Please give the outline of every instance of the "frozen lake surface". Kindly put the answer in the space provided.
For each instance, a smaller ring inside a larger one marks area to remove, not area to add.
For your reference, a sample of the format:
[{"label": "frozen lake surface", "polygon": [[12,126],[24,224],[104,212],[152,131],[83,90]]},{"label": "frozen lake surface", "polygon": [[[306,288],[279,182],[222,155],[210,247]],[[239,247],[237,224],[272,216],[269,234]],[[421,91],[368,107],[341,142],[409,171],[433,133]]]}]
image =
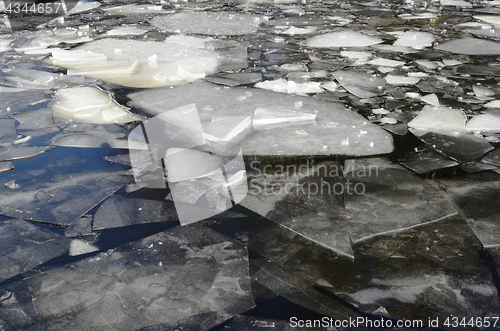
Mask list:
[{"label": "frozen lake surface", "polygon": [[361,1],[278,0],[202,1],[180,0],[127,2],[105,0],[38,4],[0,0],[0,330],[258,330],[266,327],[281,330],[365,330],[386,328],[443,330],[500,328],[500,40],[500,4],[497,0]]}]

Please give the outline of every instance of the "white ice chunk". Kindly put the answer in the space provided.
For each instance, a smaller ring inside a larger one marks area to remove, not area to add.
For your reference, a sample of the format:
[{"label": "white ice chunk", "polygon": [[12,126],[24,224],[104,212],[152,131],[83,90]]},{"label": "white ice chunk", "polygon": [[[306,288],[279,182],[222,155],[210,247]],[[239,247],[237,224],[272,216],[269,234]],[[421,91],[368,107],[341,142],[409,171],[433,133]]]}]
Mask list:
[{"label": "white ice chunk", "polygon": [[433,47],[438,50],[446,51],[458,54],[473,55],[495,55],[500,54],[500,43],[476,38],[466,37],[468,38],[457,39],[437,45],[438,46]]},{"label": "white ice chunk", "polygon": [[374,58],[368,62],[369,64],[377,66],[394,67],[398,67],[403,65],[406,63],[403,61],[399,61],[382,58]]},{"label": "white ice chunk", "polygon": [[92,123],[96,124],[113,123],[125,123],[137,120],[139,118],[128,112],[128,108],[121,106],[113,100],[110,94],[93,87],[75,87],[60,90],[56,92],[56,96],[55,100],[51,105],[54,114],[61,117],[68,118],[80,123]]},{"label": "white ice chunk", "polygon": [[165,166],[168,173],[168,182],[178,182],[206,176],[215,171],[220,171],[220,168],[223,164],[223,160],[221,157],[208,153],[192,149],[174,148],[169,148],[164,159]]},{"label": "white ice chunk", "polygon": [[93,1],[79,0],[77,4],[66,13],[69,14],[73,14],[91,10],[97,8],[101,6],[101,3],[97,1]]},{"label": "white ice chunk", "polygon": [[380,120],[381,123],[384,124],[396,124],[397,122],[397,120],[393,118],[389,117],[382,117]]},{"label": "white ice chunk", "polygon": [[424,131],[441,132],[449,133],[450,132],[463,132],[465,129],[466,116],[462,110],[439,106],[434,106],[426,105],[423,109],[413,120],[408,123],[408,127]]},{"label": "white ice chunk", "polygon": [[440,0],[441,5],[444,6],[452,6],[464,8],[468,8],[472,7],[472,4],[466,1],[462,0]]},{"label": "white ice chunk", "polygon": [[439,100],[437,96],[434,94],[427,94],[429,95],[422,96],[420,99],[425,102],[431,105],[436,106],[440,106]]},{"label": "white ice chunk", "polygon": [[145,5],[133,4],[128,4],[130,5],[125,5],[107,8],[104,9],[104,11],[111,15],[134,14],[151,14],[168,13],[169,11],[163,9],[163,7],[159,5],[143,4]]},{"label": "white ice chunk", "polygon": [[111,36],[115,36],[134,35],[140,35],[145,33],[148,32],[148,29],[141,28],[133,26],[122,26],[109,30],[106,34],[106,35]]},{"label": "white ice chunk", "polygon": [[431,69],[435,69],[439,67],[440,67],[440,65],[439,63],[435,61],[423,60],[416,60],[415,62],[420,65],[426,68]]},{"label": "white ice chunk", "polygon": [[255,84],[255,87],[270,90],[276,92],[286,93],[290,94],[305,95],[309,93],[320,93],[324,91],[321,87],[321,82],[315,82],[297,83],[293,81],[288,81],[281,78],[276,80],[259,82],[260,83]]},{"label": "white ice chunk", "polygon": [[412,20],[415,19],[432,19],[436,17],[436,14],[429,12],[422,12],[424,13],[412,14],[401,14],[397,16],[404,19]]},{"label": "white ice chunk", "polygon": [[487,114],[476,115],[466,124],[465,128],[467,131],[474,132],[478,131],[483,132],[500,132],[500,115],[497,113],[485,113]]},{"label": "white ice chunk", "polygon": [[93,252],[99,250],[99,248],[85,241],[77,239],[73,239],[75,240],[72,240],[69,249],[69,255],[72,256],[76,256]]},{"label": "white ice chunk", "polygon": [[296,35],[308,34],[314,32],[318,28],[314,27],[306,27],[302,28],[293,26],[291,26],[284,30],[278,30],[277,33],[282,34],[293,35],[291,36]]},{"label": "white ice chunk", "polygon": [[158,16],[149,21],[152,25],[164,31],[180,33],[184,34],[188,33],[212,35],[242,35],[254,33],[257,29],[262,20],[259,16],[234,12],[183,12],[165,16]]},{"label": "white ice chunk", "polygon": [[473,85],[473,90],[476,96],[476,97],[481,98],[490,97],[495,95],[495,92],[492,90],[486,87],[478,85]]},{"label": "white ice chunk", "polygon": [[382,108],[378,108],[376,109],[372,109],[372,111],[374,114],[385,115],[390,113],[390,111],[386,109]]},{"label": "white ice chunk", "polygon": [[407,77],[409,76],[392,75],[390,74],[385,77],[385,79],[388,84],[395,85],[413,85],[419,82],[421,78],[415,77]]},{"label": "white ice chunk", "polygon": [[184,36],[170,36],[163,42],[128,40],[123,40],[107,38],[85,44],[69,51],[61,50],[53,51],[53,63],[70,69],[69,74],[79,74],[91,76],[125,86],[136,87],[155,87],[185,84],[215,72],[217,67],[220,63],[221,57],[214,52],[210,40]]},{"label": "white ice chunk", "polygon": [[326,82],[322,84],[321,83],[321,87],[325,89],[333,92],[337,90],[339,86],[338,84],[332,81],[328,82]]},{"label": "white ice chunk", "polygon": [[495,26],[496,26],[500,25],[500,15],[474,15],[474,18],[486,22]]},{"label": "white ice chunk", "polygon": [[500,108],[500,100],[494,100],[492,101],[491,101],[484,105],[484,107],[489,108]]},{"label": "white ice chunk", "polygon": [[407,31],[400,36],[396,40],[393,45],[396,46],[410,47],[416,49],[422,49],[426,47],[431,46],[435,38],[432,34],[424,32],[411,31]]},{"label": "white ice chunk", "polygon": [[251,133],[251,128],[252,120],[251,116],[239,115],[233,115],[231,116],[223,116],[215,117],[209,126],[204,129],[204,136],[206,140],[224,145],[228,142],[236,142],[244,138],[247,134]]},{"label": "white ice chunk", "polygon": [[345,30],[343,31],[333,32],[315,36],[306,40],[306,45],[312,47],[358,47],[369,46],[377,44],[382,43],[382,39],[377,37],[368,35],[358,32],[350,30]]},{"label": "white ice chunk", "polygon": [[293,125],[301,125],[314,123],[316,118],[316,114],[306,113],[300,112],[284,109],[274,108],[276,109],[270,109],[262,107],[258,107],[254,112],[252,120],[252,129],[258,131],[263,130],[267,130],[279,127],[283,127]]}]

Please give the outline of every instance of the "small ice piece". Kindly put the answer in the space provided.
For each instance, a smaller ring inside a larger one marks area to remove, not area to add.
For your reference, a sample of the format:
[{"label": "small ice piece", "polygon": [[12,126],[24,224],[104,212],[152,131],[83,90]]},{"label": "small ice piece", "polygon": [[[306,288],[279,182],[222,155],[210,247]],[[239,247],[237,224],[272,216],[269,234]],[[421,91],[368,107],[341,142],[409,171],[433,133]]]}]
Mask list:
[{"label": "small ice piece", "polygon": [[380,120],[381,123],[384,124],[396,124],[398,121],[396,119],[388,117],[382,117]]},{"label": "small ice piece", "polygon": [[484,107],[489,108],[500,108],[500,100],[494,100],[490,102],[489,102],[484,105]]},{"label": "small ice piece", "polygon": [[227,35],[244,35],[253,33],[257,30],[258,26],[261,22],[261,18],[255,15],[224,11],[225,12],[183,12],[165,16],[157,16],[150,21],[152,25],[164,31],[186,34]]},{"label": "small ice piece", "polygon": [[98,136],[90,134],[71,134],[61,137],[53,142],[52,144],[56,146],[71,147],[75,147],[96,148],[102,144]]},{"label": "small ice piece", "polygon": [[76,256],[86,254],[100,250],[99,249],[99,248],[85,241],[77,239],[73,239],[75,240],[72,240],[69,248],[69,255],[72,256]]},{"label": "small ice piece", "polygon": [[230,116],[222,116],[214,117],[210,125],[206,128],[204,130],[203,134],[206,140],[224,145],[229,142],[237,142],[244,138],[247,134],[251,133],[252,117],[243,115],[234,115]]},{"label": "small ice piece", "polygon": [[50,200],[55,196],[52,194],[50,194],[46,192],[43,190],[39,190],[35,195],[35,200],[39,201],[42,200]]},{"label": "small ice piece", "polygon": [[408,123],[408,127],[419,130],[437,132],[464,132],[467,118],[463,111],[447,107],[426,105],[418,115],[413,120]]},{"label": "small ice piece", "polygon": [[14,190],[20,187],[19,186],[19,185],[15,183],[15,180],[10,180],[12,181],[9,181],[4,184],[5,188],[10,190]]},{"label": "small ice piece", "polygon": [[164,10],[162,6],[158,5],[144,4],[145,5],[133,4],[128,4],[130,5],[125,5],[107,8],[104,9],[105,12],[111,15],[144,14],[155,14],[168,13],[168,11]]},{"label": "small ice piece", "polygon": [[355,71],[336,71],[332,73],[333,76],[339,83],[343,87],[351,93],[362,99],[369,98],[384,93],[385,84],[384,80],[377,76],[359,72]]},{"label": "small ice piece", "polygon": [[436,69],[441,66],[440,65],[439,63],[435,61],[423,60],[415,60],[415,62],[421,66],[422,66],[428,69]]},{"label": "small ice piece", "polygon": [[500,114],[496,113],[484,113],[486,114],[476,115],[465,125],[465,130],[471,132],[500,132]]},{"label": "small ice piece", "polygon": [[321,87],[329,91],[331,91],[333,92],[337,90],[339,86],[338,84],[332,81],[328,82],[326,82],[322,84],[321,83]]},{"label": "small ice piece", "polygon": [[478,85],[473,85],[473,90],[477,98],[481,98],[480,99],[494,96],[495,94],[495,92],[487,87]]},{"label": "small ice piece", "polygon": [[392,75],[390,74],[385,77],[385,79],[388,84],[395,85],[413,85],[419,82],[421,78],[416,77],[412,77],[397,75]]},{"label": "small ice piece", "polygon": [[378,108],[376,109],[372,109],[372,111],[374,114],[381,115],[385,115],[390,113],[390,111],[386,109],[382,108]]},{"label": "small ice piece", "polygon": [[444,66],[454,66],[462,64],[463,62],[458,60],[452,59],[443,59],[442,62]]},{"label": "small ice piece", "polygon": [[359,47],[375,45],[384,42],[380,38],[373,36],[350,30],[345,30],[343,31],[333,32],[315,36],[306,40],[306,45],[312,47],[327,47],[331,48],[342,47]]},{"label": "small ice piece", "polygon": [[302,125],[314,123],[316,118],[316,114],[306,113],[302,113],[291,110],[276,108],[270,109],[263,107],[258,107],[254,112],[252,119],[252,126],[253,130],[259,131],[264,130],[269,130],[274,128],[283,127],[294,125]]},{"label": "small ice piece", "polygon": [[457,39],[451,41],[440,44],[434,47],[435,49],[443,51],[447,51],[452,53],[468,55],[496,55],[500,54],[500,43],[476,38],[469,37],[465,38]]},{"label": "small ice piece", "polygon": [[122,26],[110,30],[105,34],[109,36],[113,36],[136,35],[140,35],[145,33],[149,31],[148,30],[143,28],[141,28],[134,26]]},{"label": "small ice piece", "polygon": [[128,108],[121,106],[113,100],[110,94],[93,87],[75,87],[60,90],[56,92],[56,97],[51,106],[55,116],[71,119],[76,122],[81,123],[92,123],[96,124],[115,123],[125,123],[137,120],[139,118],[128,112]]},{"label": "small ice piece", "polygon": [[440,106],[439,100],[437,96],[434,94],[427,94],[429,95],[422,96],[420,99],[425,102],[431,105],[436,106]]},{"label": "small ice piece", "polygon": [[301,28],[299,27],[291,26],[284,30],[275,31],[279,34],[296,35],[308,34],[313,32],[316,31],[317,28],[312,26],[308,27]]},{"label": "small ice piece", "polygon": [[14,170],[14,165],[10,162],[0,162],[0,173],[2,173]]},{"label": "small ice piece", "polygon": [[302,71],[307,69],[307,68],[304,64],[298,63],[294,63],[290,64],[284,64],[279,67],[278,70],[295,71]]},{"label": "small ice piece", "polygon": [[436,17],[436,14],[429,12],[421,12],[423,13],[412,14],[406,13],[408,14],[402,14],[398,15],[398,17],[409,20],[418,19],[432,19]]},{"label": "small ice piece", "polygon": [[406,63],[403,61],[399,61],[382,58],[377,57],[369,61],[368,64],[370,64],[376,66],[394,67],[398,67],[403,65]]},{"label": "small ice piece", "polygon": [[406,31],[395,41],[393,45],[396,46],[410,47],[416,49],[422,49],[426,47],[431,46],[435,38],[432,34],[424,32],[410,31]]},{"label": "small ice piece", "polygon": [[0,162],[18,160],[24,159],[44,153],[54,148],[54,147],[50,146],[51,147],[10,147],[6,149],[0,150]]},{"label": "small ice piece", "polygon": [[472,4],[466,1],[462,0],[440,0],[441,7],[442,6],[452,6],[464,8],[468,8],[472,7]]},{"label": "small ice piece", "polygon": [[174,148],[169,148],[164,159],[165,167],[168,173],[168,178],[169,182],[178,182],[196,178],[203,177],[210,173],[220,169],[223,163],[223,159],[221,157],[208,153],[192,149]]},{"label": "small ice piece", "polygon": [[498,15],[474,15],[474,18],[488,23],[494,26],[500,26],[500,16]]},{"label": "small ice piece", "polygon": [[341,51],[340,55],[347,58],[352,59],[356,59],[356,61],[352,64],[355,65],[361,65],[365,63],[372,55],[370,52],[354,51]]},{"label": "small ice piece", "polygon": [[270,90],[276,92],[278,92],[290,94],[305,95],[309,93],[320,93],[324,91],[321,87],[321,82],[315,82],[297,83],[293,81],[288,81],[284,79],[280,78],[281,79],[265,81],[255,84],[255,87]]}]

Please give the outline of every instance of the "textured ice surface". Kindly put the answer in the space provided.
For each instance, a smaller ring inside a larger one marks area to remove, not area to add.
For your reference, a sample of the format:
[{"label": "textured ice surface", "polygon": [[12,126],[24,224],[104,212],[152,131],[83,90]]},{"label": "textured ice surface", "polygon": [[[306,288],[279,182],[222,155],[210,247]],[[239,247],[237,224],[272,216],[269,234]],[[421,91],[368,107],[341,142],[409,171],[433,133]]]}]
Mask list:
[{"label": "textured ice surface", "polygon": [[0,165],[0,173],[6,172],[14,170],[14,165],[10,162],[1,162]]},{"label": "textured ice surface", "polygon": [[[214,46],[206,39],[177,35],[172,36],[161,42],[149,41],[125,40],[106,38],[79,46],[58,57],[59,50],[53,55],[52,61],[56,64],[70,69],[68,73],[87,75],[125,86],[138,87],[153,87],[184,84],[215,72],[217,67],[221,62],[228,61],[214,52]],[[232,45],[222,42],[219,48]],[[233,54],[233,61],[237,61],[240,57]],[[82,60],[75,60],[74,55],[80,56]]]},{"label": "textured ice surface", "polygon": [[262,20],[259,16],[234,12],[184,12],[171,15],[162,16],[158,16],[152,19],[150,23],[155,26],[164,31],[170,32],[196,34],[213,35],[242,35],[254,33],[257,29]]},{"label": "textured ice surface", "polygon": [[368,98],[384,93],[385,83],[379,76],[367,74],[354,71],[336,71],[332,73],[333,76],[339,83],[341,85],[350,92],[360,98]]},{"label": "textured ice surface", "polygon": [[127,111],[127,108],[120,105],[113,99],[109,93],[93,87],[75,87],[57,91],[55,99],[51,105],[54,115],[70,119],[78,123],[91,123],[95,124],[114,123],[125,123],[137,120],[137,117]]},{"label": "textured ice surface", "polygon": [[408,168],[420,174],[423,174],[431,171],[451,167],[456,166],[460,164],[428,148],[415,148],[415,150],[408,153],[401,157],[401,161],[399,163]]},{"label": "textured ice surface", "polygon": [[349,30],[345,30],[343,31],[333,32],[315,36],[306,40],[306,45],[312,47],[358,47],[369,46],[377,44],[382,43],[382,39],[372,36],[358,32]]},{"label": "textured ice surface", "polygon": [[491,112],[493,113],[487,113],[479,115],[475,115],[465,126],[465,130],[475,132],[475,131],[486,132],[500,132],[500,114]]},{"label": "textured ice surface", "polygon": [[465,129],[465,123],[467,119],[466,115],[460,110],[447,107],[437,106],[428,106],[430,105],[424,107],[420,113],[411,121],[407,124],[411,128],[426,131],[450,133],[453,132],[463,132]]},{"label": "textured ice surface", "polygon": [[413,85],[419,82],[421,78],[417,77],[413,77],[398,75],[394,75],[390,74],[385,77],[385,79],[388,84],[395,85]]},{"label": "textured ice surface", "polygon": [[321,83],[315,82],[297,83],[293,81],[282,79],[276,79],[278,80],[266,81],[257,83],[254,87],[270,90],[276,92],[301,95],[305,95],[309,93],[320,93],[324,91],[321,87]]},{"label": "textured ice surface", "polygon": [[136,4],[130,4],[126,5],[105,8],[104,11],[111,15],[122,15],[145,14],[157,14],[168,13],[169,11],[163,9],[162,6],[149,4],[142,4],[144,5]]},{"label": "textured ice surface", "polygon": [[471,37],[454,40],[440,44],[434,47],[435,49],[440,50],[446,51],[458,54],[475,55],[495,55],[500,54],[500,43],[486,40],[482,39],[472,38]]},{"label": "textured ice surface", "polygon": [[0,222],[0,235],[1,239],[0,262],[3,268],[0,268],[0,282],[31,269],[36,266],[63,254],[67,253],[70,242],[66,237],[59,235],[47,230],[42,229],[27,221],[17,219]]},{"label": "textured ice surface", "polygon": [[[321,101],[310,97],[286,96],[288,95],[257,89],[233,88],[225,89],[207,84],[193,84],[188,86],[165,89],[159,89],[130,94],[131,105],[144,109],[153,115],[162,114],[167,110],[186,105],[186,98],[195,103],[203,123],[208,108],[214,110],[213,116],[238,115],[252,115],[257,108],[290,110],[295,112],[316,114],[315,126],[311,124],[296,128],[292,127],[278,128],[264,131],[254,132],[246,137],[240,144],[244,155],[327,155],[337,154],[356,155],[364,155],[384,153],[390,152],[393,148],[392,137],[357,114],[343,109],[339,104]],[[185,133],[167,133],[167,137],[174,140],[182,141],[185,137]],[[207,116],[206,125],[210,120],[211,116]],[[166,102],[170,107],[165,109]]]},{"label": "textured ice surface", "polygon": [[35,287],[26,287],[27,283],[23,280],[8,287],[13,299],[0,302],[0,318],[5,319],[12,308],[27,315],[26,319],[16,319],[16,328],[24,327],[28,330],[103,330],[107,328],[134,330],[144,328],[163,329],[181,328],[207,330],[237,314],[254,307],[251,291],[247,252],[244,247],[203,226],[180,227],[133,242],[93,257],[89,258],[41,273],[30,280]]},{"label": "textured ice surface", "polygon": [[73,240],[72,240],[70,245],[69,248],[69,255],[72,256],[76,256],[86,254],[100,250],[99,249],[99,248],[85,241],[79,239],[75,239]]},{"label": "textured ice surface", "polygon": [[435,38],[432,34],[424,32],[411,31],[407,31],[397,37],[399,38],[394,42],[393,46],[405,46],[410,47],[416,49],[422,49],[426,47],[431,46]]},{"label": "textured ice surface", "polygon": [[123,26],[115,28],[114,28],[110,30],[105,34],[109,36],[113,36],[136,35],[140,35],[145,33],[149,30],[147,29],[141,28],[134,26]]}]

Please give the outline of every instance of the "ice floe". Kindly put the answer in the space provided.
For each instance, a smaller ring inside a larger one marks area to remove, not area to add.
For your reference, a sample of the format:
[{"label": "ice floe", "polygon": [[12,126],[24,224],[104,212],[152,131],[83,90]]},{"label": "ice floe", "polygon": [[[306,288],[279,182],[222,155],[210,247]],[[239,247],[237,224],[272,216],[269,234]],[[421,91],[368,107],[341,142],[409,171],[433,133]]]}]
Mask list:
[{"label": "ice floe", "polygon": [[99,249],[99,248],[85,241],[79,239],[75,239],[73,240],[72,240],[70,245],[69,248],[69,255],[72,256],[76,256],[86,254],[100,250]]},{"label": "ice floe", "polygon": [[154,17],[150,22],[153,25],[164,31],[180,33],[215,35],[243,35],[253,33],[257,30],[258,26],[262,21],[261,17],[254,15],[246,14],[235,12],[184,12],[171,15]]},{"label": "ice floe", "polygon": [[120,105],[112,98],[110,94],[94,87],[75,87],[73,88],[63,89],[56,92],[55,99],[51,105],[54,115],[70,119],[78,123],[92,123],[96,124],[113,123],[125,123],[137,120],[139,118],[128,112],[127,108]]},{"label": "ice floe", "polygon": [[343,30],[345,31],[332,32],[319,35],[313,37],[306,40],[306,45],[312,47],[329,47],[333,48],[342,47],[358,47],[369,46],[382,43],[382,39],[377,37],[350,30]]},{"label": "ice floe", "polygon": [[447,51],[452,53],[470,55],[500,55],[500,43],[486,40],[468,37],[467,38],[455,39],[433,47],[438,50]]},{"label": "ice floe", "polygon": [[431,46],[435,38],[432,34],[424,32],[411,31],[407,31],[397,37],[399,38],[394,42],[393,46],[399,46],[410,47],[416,49],[422,49]]},{"label": "ice floe", "polygon": [[408,123],[408,127],[424,131],[445,132],[455,132],[459,133],[465,131],[465,123],[467,119],[466,115],[461,110],[440,106],[433,106],[427,105],[422,110],[413,120]]},{"label": "ice floe", "polygon": [[311,93],[320,93],[324,91],[321,87],[321,82],[315,82],[297,83],[293,81],[282,79],[276,79],[278,80],[266,81],[257,83],[254,87],[270,90],[276,92],[286,93],[290,94],[305,95]]}]

